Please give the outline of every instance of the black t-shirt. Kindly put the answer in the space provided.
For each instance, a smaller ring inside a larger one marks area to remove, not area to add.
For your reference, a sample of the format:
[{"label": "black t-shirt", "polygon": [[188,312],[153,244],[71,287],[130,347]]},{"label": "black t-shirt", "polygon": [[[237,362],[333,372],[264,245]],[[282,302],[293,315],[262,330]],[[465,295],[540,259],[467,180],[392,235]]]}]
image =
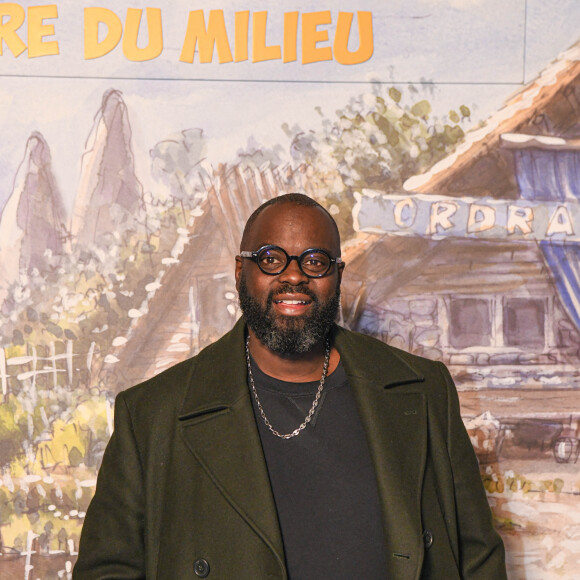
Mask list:
[{"label": "black t-shirt", "polygon": [[[252,392],[253,404],[277,509],[283,540],[288,571],[290,580],[340,580],[345,579],[386,580],[385,543],[375,473],[362,424],[343,368],[340,363],[338,367],[326,380],[321,400],[310,424],[296,437],[285,440],[272,434],[261,417]],[[313,402],[320,382],[296,383],[281,381],[264,374],[252,360],[252,371],[261,404],[272,426],[281,433],[290,433],[303,422]]]}]

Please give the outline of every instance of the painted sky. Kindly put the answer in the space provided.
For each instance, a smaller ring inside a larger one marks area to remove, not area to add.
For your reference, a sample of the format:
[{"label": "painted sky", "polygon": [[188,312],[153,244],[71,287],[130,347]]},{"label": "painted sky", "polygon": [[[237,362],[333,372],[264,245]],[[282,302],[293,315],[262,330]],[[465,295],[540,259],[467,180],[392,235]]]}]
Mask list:
[{"label": "painted sky", "polygon": [[[228,31],[237,10],[268,10],[268,43],[280,42],[283,12],[331,10],[334,22],[339,11],[373,11],[374,55],[367,63],[348,67],[332,61],[307,65],[277,61],[260,63],[194,64],[180,63],[179,58],[191,2],[159,0],[153,4],[163,10],[164,51],[158,59],[140,64],[125,60],[120,47],[104,57],[90,61],[83,60],[83,8],[97,5],[111,9],[123,19],[127,7],[144,8],[149,4],[136,1],[80,2],[76,0],[57,0],[59,18],[54,21],[60,55],[28,59],[26,52],[16,59],[4,45],[4,55],[0,59],[0,125],[4,129],[0,145],[0,207],[11,193],[13,177],[23,156],[26,140],[34,130],[42,133],[51,147],[54,173],[69,207],[78,187],[81,154],[103,94],[109,88],[121,89],[129,109],[139,174],[146,188],[151,187],[146,153],[157,142],[184,128],[201,127],[210,140],[208,155],[213,162],[228,161],[252,137],[265,145],[286,142],[281,123],[298,124],[304,129],[317,128],[320,118],[315,108],[320,106],[328,116],[354,96],[369,91],[373,81],[396,86],[405,91],[409,83],[431,82],[422,89],[434,106],[437,117],[462,104],[466,104],[473,110],[473,123],[485,118],[499,108],[508,96],[533,78],[560,53],[580,39],[580,3],[574,0],[400,0],[333,3],[280,1],[246,3],[234,0],[196,2],[194,9],[224,9]],[[19,2],[23,6],[39,5],[35,2]]]}]

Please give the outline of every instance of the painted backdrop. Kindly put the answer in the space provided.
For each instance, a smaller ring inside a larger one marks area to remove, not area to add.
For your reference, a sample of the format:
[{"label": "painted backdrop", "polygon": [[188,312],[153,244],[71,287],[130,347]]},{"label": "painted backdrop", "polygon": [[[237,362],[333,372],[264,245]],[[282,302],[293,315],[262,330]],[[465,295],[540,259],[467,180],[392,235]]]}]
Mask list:
[{"label": "painted backdrop", "polygon": [[335,217],[341,229],[346,265],[341,312],[342,324],[449,365],[460,392],[463,417],[476,450],[495,523],[506,544],[510,579],[545,580],[576,577],[580,559],[579,387],[580,383],[580,5],[573,0],[403,0],[332,3],[280,1],[169,2],[59,0],[55,3],[0,2],[0,440],[0,575],[6,579],[69,578],[85,513],[112,424],[114,395],[196,352],[229,329],[239,315],[232,265],[246,217],[260,202],[285,192],[302,191],[322,202]]}]

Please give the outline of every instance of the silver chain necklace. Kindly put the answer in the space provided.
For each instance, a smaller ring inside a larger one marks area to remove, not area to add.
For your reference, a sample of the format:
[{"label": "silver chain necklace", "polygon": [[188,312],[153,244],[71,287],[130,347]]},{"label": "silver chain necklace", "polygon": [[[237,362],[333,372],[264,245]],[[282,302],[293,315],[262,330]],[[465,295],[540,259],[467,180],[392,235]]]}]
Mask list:
[{"label": "silver chain necklace", "polygon": [[315,398],[309,411],[303,422],[295,430],[290,433],[282,434],[278,431],[274,429],[267,417],[258,396],[251,368],[250,354],[249,349],[249,335],[246,340],[246,356],[249,380],[251,389],[255,398],[261,416],[269,430],[276,436],[283,439],[289,439],[298,435],[307,425],[311,420],[320,400],[328,370],[330,355],[330,343],[327,337],[326,341],[325,357],[322,374],[319,386],[317,390]]}]

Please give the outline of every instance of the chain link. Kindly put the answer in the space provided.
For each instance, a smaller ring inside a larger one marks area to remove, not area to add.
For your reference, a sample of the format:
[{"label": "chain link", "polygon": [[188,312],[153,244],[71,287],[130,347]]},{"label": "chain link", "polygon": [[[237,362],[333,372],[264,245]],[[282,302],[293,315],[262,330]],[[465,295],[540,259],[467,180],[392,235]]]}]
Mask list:
[{"label": "chain link", "polygon": [[327,374],[330,356],[330,343],[327,337],[326,341],[325,356],[322,375],[313,404],[303,422],[295,430],[290,433],[282,434],[273,427],[267,417],[258,396],[251,368],[251,364],[249,346],[249,335],[246,340],[246,356],[250,386],[254,396],[261,416],[265,424],[272,433],[276,436],[283,439],[289,439],[298,435],[307,425],[311,420],[320,400]]}]

